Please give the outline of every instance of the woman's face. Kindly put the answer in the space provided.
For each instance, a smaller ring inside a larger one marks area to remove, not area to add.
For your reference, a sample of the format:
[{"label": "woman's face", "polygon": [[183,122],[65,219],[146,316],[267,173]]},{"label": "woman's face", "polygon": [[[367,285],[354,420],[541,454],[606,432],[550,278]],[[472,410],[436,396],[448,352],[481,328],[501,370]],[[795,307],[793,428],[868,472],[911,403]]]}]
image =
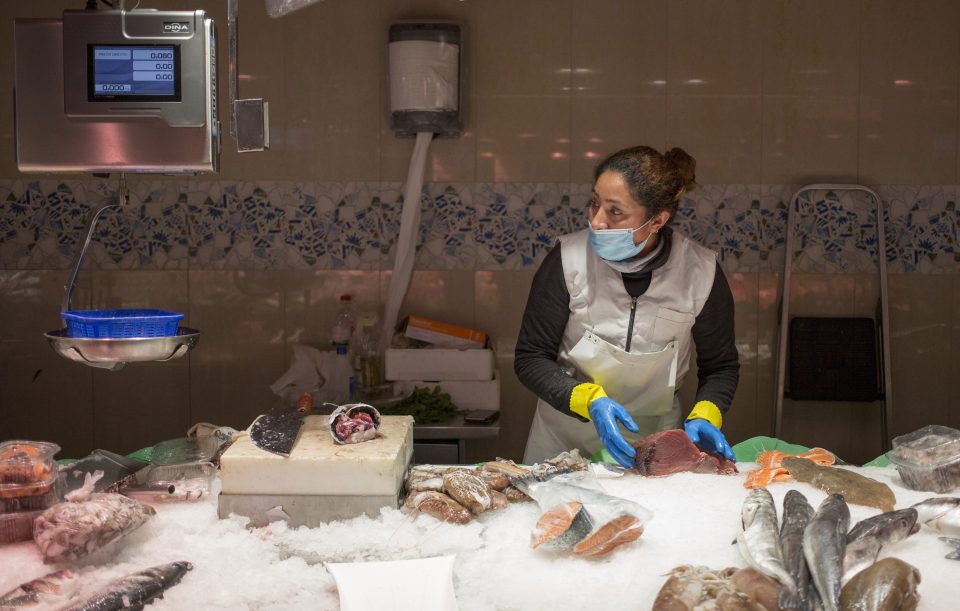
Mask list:
[{"label": "woman's face", "polygon": [[[633,199],[622,175],[617,171],[605,171],[596,181],[588,210],[588,216],[591,226],[595,229],[637,229],[649,221],[647,208]],[[664,224],[658,219],[654,219],[647,226],[633,234],[634,243],[638,244],[656,232]]]}]

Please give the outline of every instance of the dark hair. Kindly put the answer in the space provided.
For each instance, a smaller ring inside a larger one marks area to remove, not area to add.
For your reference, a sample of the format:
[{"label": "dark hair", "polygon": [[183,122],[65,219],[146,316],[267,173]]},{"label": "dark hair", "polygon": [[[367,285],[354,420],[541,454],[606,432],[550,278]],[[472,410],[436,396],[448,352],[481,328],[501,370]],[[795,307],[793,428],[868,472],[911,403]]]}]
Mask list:
[{"label": "dark hair", "polygon": [[617,151],[602,161],[595,170],[595,181],[606,171],[618,172],[624,179],[631,195],[636,201],[647,208],[651,217],[667,210],[672,219],[684,194],[696,188],[695,175],[696,161],[681,148],[673,148],[663,155],[649,146],[637,146]]}]

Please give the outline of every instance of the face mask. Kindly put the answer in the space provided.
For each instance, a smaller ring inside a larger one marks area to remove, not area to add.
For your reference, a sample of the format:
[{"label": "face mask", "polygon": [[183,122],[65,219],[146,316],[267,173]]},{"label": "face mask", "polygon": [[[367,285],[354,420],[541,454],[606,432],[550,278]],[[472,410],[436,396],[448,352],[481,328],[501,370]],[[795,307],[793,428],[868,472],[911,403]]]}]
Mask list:
[{"label": "face mask", "polygon": [[590,243],[597,255],[606,261],[622,261],[635,256],[643,250],[649,239],[650,235],[640,243],[635,245],[632,234],[648,225],[653,219],[652,217],[644,224],[634,229],[609,229],[597,230],[590,226]]}]

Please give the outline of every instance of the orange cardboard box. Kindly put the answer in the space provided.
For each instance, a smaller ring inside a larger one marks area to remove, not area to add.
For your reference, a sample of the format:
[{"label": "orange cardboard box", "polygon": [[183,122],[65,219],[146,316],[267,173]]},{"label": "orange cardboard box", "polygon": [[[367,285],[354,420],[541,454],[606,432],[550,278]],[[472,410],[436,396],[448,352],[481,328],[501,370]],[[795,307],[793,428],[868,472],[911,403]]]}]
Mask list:
[{"label": "orange cardboard box", "polygon": [[437,321],[413,315],[409,315],[406,320],[404,334],[408,337],[433,344],[454,348],[482,348],[486,345],[487,335],[480,331]]}]

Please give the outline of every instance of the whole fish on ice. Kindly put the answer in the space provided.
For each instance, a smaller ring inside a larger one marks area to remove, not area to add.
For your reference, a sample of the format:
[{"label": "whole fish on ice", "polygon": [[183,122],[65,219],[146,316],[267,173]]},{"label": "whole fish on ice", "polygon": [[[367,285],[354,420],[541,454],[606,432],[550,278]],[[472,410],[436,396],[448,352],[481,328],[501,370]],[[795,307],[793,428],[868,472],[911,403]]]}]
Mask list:
[{"label": "whole fish on ice", "polygon": [[161,598],[166,590],[180,582],[186,573],[194,567],[190,562],[178,561],[153,567],[127,575],[112,582],[99,592],[78,605],[71,607],[66,611],[114,611],[129,610],[138,611],[157,598]]},{"label": "whole fish on ice", "polygon": [[79,559],[127,534],[140,526],[157,512],[151,507],[116,493],[92,493],[95,482],[104,474],[101,470],[92,475],[87,474],[86,481],[82,488],[67,494],[67,501],[52,506],[35,519],[33,537],[43,555],[45,564]]},{"label": "whole fish on ice", "polygon": [[872,565],[883,547],[902,541],[919,530],[917,521],[918,513],[914,507],[880,514],[861,521],[851,529],[846,538],[847,543],[844,556],[842,581],[844,584],[852,578],[860,571]]},{"label": "whole fish on ice", "polygon": [[805,530],[803,540],[804,555],[811,573],[812,580],[820,597],[824,611],[836,611],[839,607],[841,588],[842,566],[846,543],[846,534],[849,526],[850,514],[848,506],[840,494],[831,494],[821,504]]},{"label": "whole fish on ice", "polygon": [[783,501],[783,512],[780,536],[784,567],[794,580],[797,587],[796,594],[791,594],[787,589],[781,590],[779,606],[784,609],[807,610],[812,609],[812,586],[810,574],[803,552],[803,540],[804,530],[814,515],[814,510],[803,494],[796,490],[791,489],[786,494]]},{"label": "whole fish on ice", "polygon": [[783,459],[782,464],[796,480],[809,483],[829,494],[842,494],[846,502],[878,508],[883,511],[893,511],[896,501],[893,492],[887,485],[849,470],[832,467],[821,467],[809,459],[787,457]]},{"label": "whole fish on ice", "polygon": [[0,596],[0,611],[55,611],[64,608],[76,592],[79,586],[77,573],[68,569],[49,573],[41,577],[22,584],[16,588]]},{"label": "whole fish on ice", "polygon": [[857,575],[843,588],[840,600],[840,608],[844,611],[912,611],[916,609],[919,599],[917,588],[921,580],[920,571],[913,566],[896,558],[888,557],[877,562]]},{"label": "whole fish on ice", "polygon": [[933,497],[911,506],[918,511],[918,521],[939,533],[951,537],[960,537],[960,497]]},{"label": "whole fish on ice", "polygon": [[774,578],[792,595],[796,595],[797,587],[792,575],[785,568],[782,551],[775,504],[769,491],[764,488],[753,488],[743,503],[741,515],[743,531],[736,536],[741,554],[749,565],[762,573]]}]

